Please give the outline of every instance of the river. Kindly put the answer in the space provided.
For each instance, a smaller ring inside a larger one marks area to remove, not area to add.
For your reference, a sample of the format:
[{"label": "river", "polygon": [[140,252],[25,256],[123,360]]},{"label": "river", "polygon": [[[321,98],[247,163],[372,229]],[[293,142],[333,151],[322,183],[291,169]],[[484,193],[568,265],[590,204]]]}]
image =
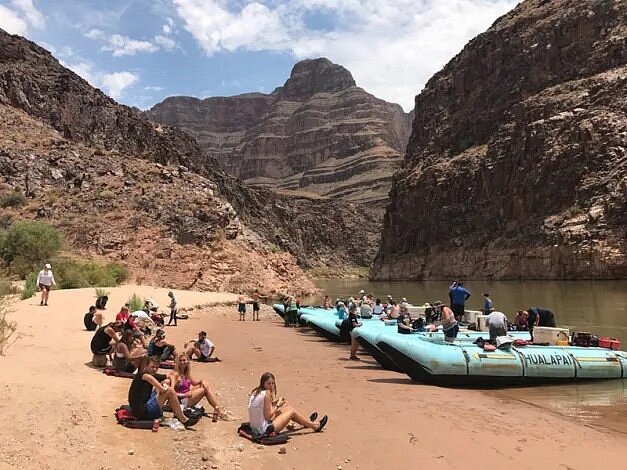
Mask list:
[{"label": "river", "polygon": [[[483,299],[482,293],[488,291],[496,309],[505,312],[511,320],[517,310],[535,306],[550,308],[555,313],[557,325],[577,331],[587,331],[597,335],[622,338],[621,349],[627,350],[627,281],[467,281],[464,286],[473,294],[466,304],[468,309],[481,309]],[[627,433],[627,379],[606,381],[498,390],[486,392],[504,399],[523,401],[595,426],[600,426],[616,432]],[[333,298],[355,296],[361,289],[383,300],[390,294],[397,299],[404,297],[412,304],[418,305],[439,300],[448,303],[448,282],[435,281],[423,282],[372,282],[362,279],[322,279],[316,281],[317,286]],[[311,304],[319,304],[322,297],[314,297],[303,300]]]}]

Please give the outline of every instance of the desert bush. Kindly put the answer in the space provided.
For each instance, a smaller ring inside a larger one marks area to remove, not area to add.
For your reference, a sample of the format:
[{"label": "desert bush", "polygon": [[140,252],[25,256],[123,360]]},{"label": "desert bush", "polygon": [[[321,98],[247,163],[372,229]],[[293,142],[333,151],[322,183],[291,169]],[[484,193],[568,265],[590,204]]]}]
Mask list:
[{"label": "desert bush", "polygon": [[55,277],[59,288],[63,289],[93,287],[112,287],[119,284],[119,265],[108,264],[104,265],[96,262],[73,259],[61,258],[54,261],[54,267]]},{"label": "desert bush", "polygon": [[95,294],[96,298],[105,297],[105,296],[108,297],[110,293],[110,292],[103,288],[96,288],[95,290]]},{"label": "desert bush", "polygon": [[11,225],[0,239],[0,254],[10,268],[11,272],[24,277],[37,266],[50,259],[58,253],[62,246],[63,242],[62,236],[56,228],[39,221],[20,221]]},{"label": "desert bush", "polygon": [[143,309],[146,300],[134,293],[127,301],[128,305],[129,303],[129,308],[130,312],[131,312]]},{"label": "desert bush", "polygon": [[17,327],[16,322],[8,319],[9,307],[7,296],[10,290],[10,283],[3,279],[0,283],[2,292],[0,292],[0,355],[4,355],[7,348],[11,345],[14,340],[12,338],[16,331]]},{"label": "desert bush", "polygon": [[24,288],[21,293],[21,299],[24,300],[31,298],[36,292],[37,288],[36,282],[37,278],[37,272],[31,272],[26,276]]},{"label": "desert bush", "polygon": [[27,201],[25,196],[19,191],[16,191],[11,193],[0,195],[0,207],[4,208],[11,207],[20,207],[26,204]]}]

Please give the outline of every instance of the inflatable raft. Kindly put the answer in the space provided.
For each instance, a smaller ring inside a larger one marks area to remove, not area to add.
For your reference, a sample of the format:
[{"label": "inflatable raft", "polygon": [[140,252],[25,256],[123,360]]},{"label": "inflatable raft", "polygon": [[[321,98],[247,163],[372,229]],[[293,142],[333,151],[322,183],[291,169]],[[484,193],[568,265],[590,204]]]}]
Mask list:
[{"label": "inflatable raft", "polygon": [[538,346],[532,345],[488,352],[471,343],[463,341],[450,344],[413,335],[396,335],[380,334],[375,339],[376,346],[415,381],[453,385],[474,384],[520,384],[538,382],[583,379],[609,379],[627,377],[627,353],[600,348],[592,348],[569,346]]}]

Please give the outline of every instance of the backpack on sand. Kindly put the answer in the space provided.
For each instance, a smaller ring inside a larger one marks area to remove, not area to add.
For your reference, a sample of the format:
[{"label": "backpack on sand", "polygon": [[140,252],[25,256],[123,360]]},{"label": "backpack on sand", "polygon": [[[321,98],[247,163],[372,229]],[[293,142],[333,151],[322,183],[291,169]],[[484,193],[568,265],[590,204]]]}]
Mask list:
[{"label": "backpack on sand", "polygon": [[249,422],[242,422],[237,431],[240,436],[252,442],[264,445],[274,445],[286,443],[290,438],[287,433],[276,433],[271,426],[262,437],[255,437]]},{"label": "backpack on sand", "polygon": [[138,420],[132,413],[128,405],[122,405],[115,410],[115,414],[117,422],[122,425],[129,428],[142,429],[153,429],[154,424],[153,420]]}]

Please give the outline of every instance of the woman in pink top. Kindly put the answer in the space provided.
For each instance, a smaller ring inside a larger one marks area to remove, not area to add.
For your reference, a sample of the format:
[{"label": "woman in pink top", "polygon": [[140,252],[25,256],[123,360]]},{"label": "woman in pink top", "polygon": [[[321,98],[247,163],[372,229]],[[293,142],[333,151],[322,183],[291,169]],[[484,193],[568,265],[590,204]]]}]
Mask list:
[{"label": "woman in pink top", "polygon": [[191,363],[186,353],[182,352],[177,355],[173,372],[169,375],[170,383],[172,384],[177,395],[180,400],[185,400],[186,407],[193,407],[205,397],[209,403],[214,409],[214,419],[220,418],[227,419],[224,410],[219,406],[217,398],[208,384],[201,380],[195,379],[191,374]]}]

